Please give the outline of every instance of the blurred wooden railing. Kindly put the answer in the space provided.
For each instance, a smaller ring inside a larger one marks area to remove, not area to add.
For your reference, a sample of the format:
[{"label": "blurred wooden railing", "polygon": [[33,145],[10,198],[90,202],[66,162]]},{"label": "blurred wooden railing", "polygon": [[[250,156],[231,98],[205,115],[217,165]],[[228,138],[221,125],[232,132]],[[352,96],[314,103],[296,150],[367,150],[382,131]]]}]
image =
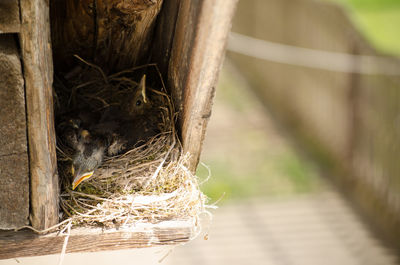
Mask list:
[{"label": "blurred wooden railing", "polygon": [[[280,63],[231,52],[227,56],[234,61],[253,86],[256,92],[265,104],[287,127],[305,148],[319,160],[333,180],[355,204],[386,238],[399,247],[400,229],[400,164],[398,160],[400,153],[400,76],[377,73],[364,74],[359,71],[335,71],[285,63]],[[368,43],[356,29],[344,10],[333,4],[308,0],[254,0],[239,2],[234,22],[233,31],[254,38],[271,42],[311,49],[354,55],[363,55],[380,56]],[[400,63],[397,59],[387,58],[394,66],[400,69]],[[354,68],[362,66],[354,64]]]}]

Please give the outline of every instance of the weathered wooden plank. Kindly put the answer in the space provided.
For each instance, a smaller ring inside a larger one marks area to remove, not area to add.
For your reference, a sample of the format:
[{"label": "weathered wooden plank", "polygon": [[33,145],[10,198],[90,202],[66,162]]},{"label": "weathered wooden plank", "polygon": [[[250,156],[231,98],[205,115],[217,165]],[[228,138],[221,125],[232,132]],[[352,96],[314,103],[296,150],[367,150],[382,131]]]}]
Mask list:
[{"label": "weathered wooden plank", "polygon": [[53,73],[51,49],[49,21],[49,10],[48,1],[44,0],[20,0],[22,23],[20,36],[21,42],[21,47],[24,64],[24,71],[26,94],[29,152],[30,158],[31,190],[31,213],[30,217],[32,226],[38,229],[44,229],[50,227],[58,222],[58,179],[56,163],[55,140],[53,111],[52,84]]},{"label": "weathered wooden plank", "polygon": [[[86,0],[78,1],[70,0],[54,1],[51,1],[51,12],[52,34],[54,49],[54,57],[55,65],[57,70],[69,70],[76,62],[72,55],[77,54],[84,58],[94,62],[106,71],[116,71],[128,68],[138,64],[142,64],[147,61],[153,35],[153,30],[157,15],[161,8],[163,0],[156,0],[152,1],[144,0],[123,1],[117,0]],[[69,45],[65,47],[66,42]]]},{"label": "weathered wooden plank", "polygon": [[15,33],[19,32],[20,28],[20,22],[19,1],[17,0],[1,0],[0,3],[0,33]]},{"label": "weathered wooden plank", "polygon": [[28,157],[26,131],[25,101],[24,84],[20,59],[14,35],[8,34],[1,34],[0,39],[0,147],[0,229],[11,229],[19,227],[28,223],[29,209],[29,180]]},{"label": "weathered wooden plank", "polygon": [[[80,228],[72,229],[68,240],[68,244],[66,250],[67,253],[76,252],[90,252],[108,250],[114,250],[128,248],[140,248],[161,245],[170,245],[187,242],[194,236],[194,230],[191,221],[167,221],[158,224],[150,225],[138,225],[129,229],[121,229],[117,230],[113,229],[108,230],[88,228]],[[9,231],[0,231],[0,259],[5,259],[28,256],[49,255],[61,252],[65,237],[63,236],[58,236],[54,233],[43,236],[40,236],[30,231],[11,232]]]},{"label": "weathered wooden plank", "polygon": [[215,87],[222,61],[224,57],[225,42],[231,26],[231,20],[233,16],[236,4],[236,1],[227,1],[207,0],[205,1],[181,1],[175,31],[168,73],[168,83],[171,88],[176,108],[180,113],[179,120],[184,151],[191,154],[190,170],[195,170],[197,166],[208,121],[211,114],[212,102],[215,91]]}]

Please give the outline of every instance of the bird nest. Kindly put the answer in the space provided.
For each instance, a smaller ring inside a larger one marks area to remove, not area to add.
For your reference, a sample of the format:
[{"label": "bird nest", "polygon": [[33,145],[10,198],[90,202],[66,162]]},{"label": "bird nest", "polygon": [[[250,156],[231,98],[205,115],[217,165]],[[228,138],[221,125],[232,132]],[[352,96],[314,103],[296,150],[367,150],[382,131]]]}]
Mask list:
[{"label": "bird nest", "polygon": [[188,168],[189,154],[183,154],[181,146],[175,130],[175,115],[171,99],[167,93],[160,74],[155,64],[130,69],[111,75],[107,75],[97,66],[89,63],[78,57],[82,67],[75,73],[70,73],[55,79],[55,109],[56,117],[66,109],[73,109],[78,102],[90,105],[95,109],[101,109],[108,105],[117,104],[120,99],[118,94],[130,93],[137,85],[139,76],[145,71],[150,76],[149,69],[153,68],[153,81],[153,88],[159,87],[161,89],[152,89],[151,93],[159,111],[159,125],[160,133],[149,139],[143,144],[136,146],[122,154],[105,158],[100,167],[96,169],[93,177],[83,182],[74,191],[71,186],[71,174],[69,170],[71,162],[71,154],[69,148],[62,145],[62,141],[57,140],[57,156],[60,179],[60,207],[62,211],[62,221],[59,227],[67,223],[80,226],[127,227],[140,223],[155,223],[168,220],[195,220],[197,225],[198,216],[204,211],[206,196],[200,191],[198,178]]}]

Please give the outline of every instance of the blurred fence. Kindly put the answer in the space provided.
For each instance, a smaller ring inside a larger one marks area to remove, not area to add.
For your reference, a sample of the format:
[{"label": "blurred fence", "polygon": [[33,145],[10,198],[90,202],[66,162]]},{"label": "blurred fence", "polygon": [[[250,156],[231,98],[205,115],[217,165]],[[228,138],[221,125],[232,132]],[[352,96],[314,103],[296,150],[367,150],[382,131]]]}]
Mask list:
[{"label": "blurred fence", "polygon": [[[232,31],[251,37],[245,45],[251,54],[239,50],[239,41],[247,40],[241,35],[232,35],[228,49],[235,51],[228,54],[255,89],[257,94],[279,119],[283,121],[288,127],[321,162],[330,168],[333,178],[375,224],[379,226],[382,233],[400,247],[400,165],[400,75],[400,61],[392,58],[383,58],[368,44],[355,28],[344,11],[334,4],[309,0],[243,0],[239,2]],[[334,68],[340,56],[345,55],[351,59],[343,63],[344,68]],[[297,52],[305,52],[299,60],[294,46],[300,47]],[[258,43],[257,39],[267,41],[269,48]],[[333,57],[323,56],[324,51],[334,52]],[[272,58],[268,58],[264,50],[269,50]],[[317,67],[320,61],[325,67]],[[308,51],[317,56],[307,55]],[[285,45],[274,45],[280,43]]]}]

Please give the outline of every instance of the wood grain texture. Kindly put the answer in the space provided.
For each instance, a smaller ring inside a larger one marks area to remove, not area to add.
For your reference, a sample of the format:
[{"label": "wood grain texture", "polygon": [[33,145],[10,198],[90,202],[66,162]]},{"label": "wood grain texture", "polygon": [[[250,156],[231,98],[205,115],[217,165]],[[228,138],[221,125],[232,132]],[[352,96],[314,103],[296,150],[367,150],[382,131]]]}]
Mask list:
[{"label": "wood grain texture", "polygon": [[22,72],[20,57],[14,35],[8,34],[0,34],[0,203],[0,229],[13,229],[27,224],[29,213],[29,175],[28,154],[26,130],[25,102],[24,83]]},{"label": "wood grain texture", "polygon": [[38,229],[44,229],[50,227],[58,222],[58,179],[56,163],[55,140],[53,109],[52,84],[53,73],[49,25],[49,10],[48,1],[44,0],[20,0],[22,23],[20,36],[24,67],[24,71],[26,94],[27,115],[31,186],[31,213],[30,217],[32,226]]},{"label": "wood grain texture", "polygon": [[19,1],[17,0],[1,0],[0,3],[0,33],[18,33],[20,29],[20,18]]},{"label": "wood grain texture", "polygon": [[161,8],[163,0],[135,0],[131,1],[109,0],[84,0],[80,1],[70,0],[64,0],[58,1],[52,0],[51,5],[52,37],[54,48],[54,57],[56,70],[69,70],[76,62],[72,54],[77,54],[83,58],[93,62],[100,66],[106,72],[114,72],[147,62],[151,42],[156,18]]},{"label": "wood grain texture", "polygon": [[[194,236],[194,229],[191,221],[167,221],[159,224],[141,226],[140,224],[130,229],[110,230],[103,230],[100,228],[80,228],[72,229],[66,250],[67,253],[76,252],[90,252],[131,248],[140,248],[161,245],[170,245],[187,242]],[[54,233],[42,236],[40,236],[30,231],[11,232],[9,231],[0,231],[0,259],[6,259],[20,257],[46,255],[53,254],[61,252],[65,237]]]},{"label": "wood grain texture", "polygon": [[228,1],[206,0],[204,1],[181,1],[175,31],[168,72],[168,83],[171,88],[176,108],[180,112],[179,123],[184,151],[191,153],[190,169],[194,172],[198,163],[205,134],[207,123],[211,115],[212,101],[215,91],[215,87],[219,71],[223,60],[227,36],[231,27],[231,22],[237,1]]}]

